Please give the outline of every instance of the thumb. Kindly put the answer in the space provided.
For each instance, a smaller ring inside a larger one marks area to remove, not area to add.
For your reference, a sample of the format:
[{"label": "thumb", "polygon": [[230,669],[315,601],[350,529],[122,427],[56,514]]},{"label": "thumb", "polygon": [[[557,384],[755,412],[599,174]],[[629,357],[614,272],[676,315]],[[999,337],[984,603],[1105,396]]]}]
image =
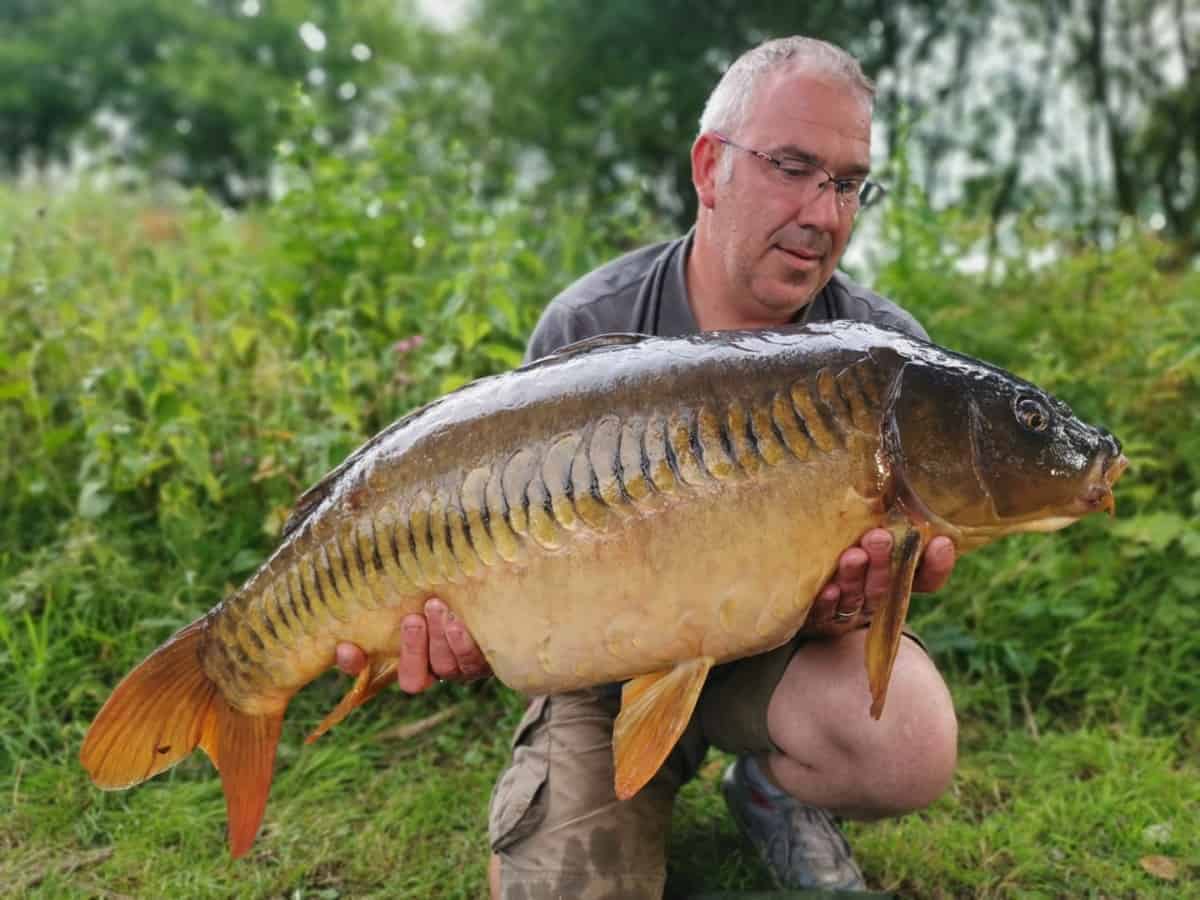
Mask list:
[{"label": "thumb", "polygon": [[335,651],[335,664],[340,670],[349,675],[356,676],[360,673],[366,664],[365,654],[357,645],[347,642],[337,644]]}]

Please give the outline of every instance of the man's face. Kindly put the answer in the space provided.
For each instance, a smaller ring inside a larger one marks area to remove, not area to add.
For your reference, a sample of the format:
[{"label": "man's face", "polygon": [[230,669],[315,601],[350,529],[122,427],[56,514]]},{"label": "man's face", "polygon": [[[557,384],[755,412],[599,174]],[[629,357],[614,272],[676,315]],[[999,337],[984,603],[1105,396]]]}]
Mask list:
[{"label": "man's face", "polygon": [[[783,321],[800,309],[828,282],[849,240],[856,207],[840,208],[832,184],[810,201],[800,196],[768,162],[733,147],[714,145],[721,153],[734,155],[731,178],[712,177],[710,203],[701,192],[701,201],[709,208],[712,243],[719,255],[729,298],[749,318]],[[759,86],[743,125],[727,137],[742,146],[765,152],[776,158],[793,157],[816,163],[837,178],[865,178],[870,166],[870,111],[867,102],[847,84],[819,75],[785,69],[768,75]]]}]

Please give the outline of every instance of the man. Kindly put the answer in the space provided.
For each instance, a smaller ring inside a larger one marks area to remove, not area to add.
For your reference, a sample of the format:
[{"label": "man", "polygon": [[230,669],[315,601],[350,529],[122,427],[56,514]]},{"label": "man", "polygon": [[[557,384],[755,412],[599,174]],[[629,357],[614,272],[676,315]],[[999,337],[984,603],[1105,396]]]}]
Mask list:
[{"label": "man", "polygon": [[[863,879],[833,816],[875,819],[925,807],[948,786],[956,760],[956,722],[949,692],[916,639],[901,642],[883,717],[876,722],[867,715],[863,628],[886,593],[891,536],[874,529],[841,555],[837,573],[819,595],[796,641],[769,653],[717,667],[711,675],[691,725],[658,775],[631,801],[614,799],[610,737],[620,695],[614,686],[533,699],[515,737],[513,760],[496,785],[490,815],[492,893],[497,897],[661,897],[665,868],[665,844],[674,794],[696,770],[709,743],[740,755],[723,780],[726,800],[741,829],[759,849],[781,886],[863,888]],[[695,228],[683,238],[633,252],[584,277],[550,302],[530,340],[527,356],[535,359],[583,337],[618,331],[673,335],[712,329],[757,328],[840,317],[870,321],[926,336],[910,315],[835,272],[868,184],[873,89],[854,59],[831,45],[801,37],[763,43],[731,66],[709,99],[690,155],[699,208]],[[412,693],[440,679],[487,675],[487,664],[460,622],[435,600],[405,622],[399,685]],[[931,542],[917,575],[916,590],[937,590],[947,580],[954,563],[954,547],[942,537]],[[361,652],[343,644],[338,664],[352,673],[362,666]]]}]

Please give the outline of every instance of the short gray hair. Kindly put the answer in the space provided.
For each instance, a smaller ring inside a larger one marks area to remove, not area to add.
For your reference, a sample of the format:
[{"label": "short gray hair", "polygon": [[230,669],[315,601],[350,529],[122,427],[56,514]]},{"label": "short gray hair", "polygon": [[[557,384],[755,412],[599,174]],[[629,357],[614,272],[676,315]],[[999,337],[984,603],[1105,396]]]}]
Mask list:
[{"label": "short gray hair", "polygon": [[[875,85],[864,73],[858,61],[846,51],[830,43],[805,36],[792,36],[767,41],[747,51],[728,68],[709,96],[700,119],[700,134],[716,130],[730,136],[743,124],[756,89],[764,76],[785,66],[793,67],[844,80],[861,95],[869,108],[873,106]],[[728,154],[723,154],[720,170],[722,181],[732,173]]]}]

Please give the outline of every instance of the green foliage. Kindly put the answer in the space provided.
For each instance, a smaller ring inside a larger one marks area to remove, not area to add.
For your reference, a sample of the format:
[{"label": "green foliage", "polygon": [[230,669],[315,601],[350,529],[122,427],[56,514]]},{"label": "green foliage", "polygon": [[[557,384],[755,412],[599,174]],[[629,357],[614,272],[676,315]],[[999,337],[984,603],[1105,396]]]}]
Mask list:
[{"label": "green foliage", "polygon": [[[482,375],[506,370],[520,363],[526,338],[546,302],[575,277],[614,255],[647,240],[655,226],[629,195],[621,205],[602,207],[587,191],[534,192],[496,184],[485,156],[469,138],[444,139],[444,128],[432,128],[416,97],[410,116],[398,119],[361,155],[329,155],[301,142],[290,155],[287,196],[268,212],[267,224],[280,238],[280,268],[277,285],[297,314],[309,320],[338,321],[370,354],[391,353],[404,357],[407,373],[393,380],[393,403],[368,379],[353,408],[364,414],[368,432],[384,426],[403,410]],[[432,101],[451,116],[468,106],[471,98],[451,92]]]},{"label": "green foliage", "polygon": [[[322,108],[320,137],[327,143],[344,142],[359,125],[368,96],[381,80],[390,61],[402,60],[419,67],[424,46],[410,8],[381,0],[276,0],[248,3],[235,0],[46,0],[0,13],[0,70],[0,158],[12,169],[27,155],[40,162],[68,156],[73,143],[83,138],[106,159],[116,154],[124,162],[200,185],[235,203],[264,194],[275,145],[288,127],[283,111],[295,86],[303,83]],[[302,41],[300,27],[306,23],[320,31],[316,49]],[[129,136],[114,140],[112,130],[96,117],[101,112]]]},{"label": "green foliage", "polygon": [[[311,748],[299,741],[347,685],[332,675],[302,693],[289,711],[265,832],[247,861],[227,865],[219,784],[199,754],[145,787],[117,795],[95,792],[75,760],[87,724],[120,676],[173,630],[204,612],[264,559],[295,496],[379,426],[467,378],[513,366],[541,305],[572,278],[627,247],[662,235],[641,199],[609,207],[580,192],[553,197],[494,184],[476,151],[435,134],[415,100],[413,119],[385,133],[370,153],[329,158],[310,142],[294,141],[283,202],[253,215],[232,216],[200,195],[168,192],[136,197],[85,190],[55,197],[0,189],[0,424],[8,450],[0,460],[0,690],[0,881],[19,895],[270,896],[475,897],[485,869],[485,803],[522,701],[497,685],[443,689],[426,698],[375,702]],[[1118,488],[1118,519],[1003,543],[963,561],[949,589],[917,603],[918,621],[956,693],[964,736],[961,774],[952,793],[924,815],[855,831],[872,883],[927,895],[1100,892],[1146,896],[1195,885],[1195,773],[1198,651],[1196,623],[1200,431],[1196,426],[1198,275],[1159,270],[1160,245],[1135,233],[1105,253],[1027,228],[1019,252],[997,255],[987,275],[963,274],[956,263],[986,240],[987,229],[934,214],[903,193],[883,226],[895,256],[882,265],[877,285],[914,309],[942,342],[1000,363],[1057,391],[1087,418],[1107,423],[1124,441],[1133,466]],[[763,871],[739,846],[714,790],[721,763],[715,759],[680,801],[670,880],[679,896],[718,886],[765,888]],[[455,717],[410,739],[387,737],[399,719],[415,721],[454,704]],[[1156,882],[1139,864],[1151,852],[1179,860],[1177,883]],[[437,101],[462,112],[469,98],[449,92]],[[303,105],[289,114],[306,131]]]}]

